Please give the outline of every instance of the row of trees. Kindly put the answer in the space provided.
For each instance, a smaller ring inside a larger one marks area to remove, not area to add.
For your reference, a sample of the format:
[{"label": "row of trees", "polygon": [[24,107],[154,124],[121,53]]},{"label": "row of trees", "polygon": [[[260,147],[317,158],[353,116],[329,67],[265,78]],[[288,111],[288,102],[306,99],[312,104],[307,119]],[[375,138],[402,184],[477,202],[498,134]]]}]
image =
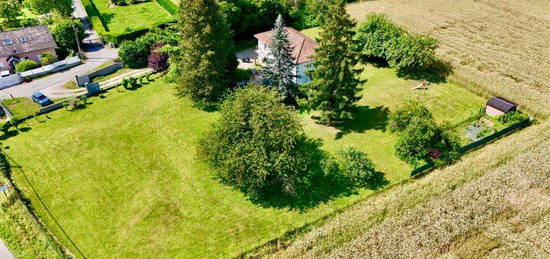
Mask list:
[{"label": "row of trees", "polygon": [[382,14],[372,14],[367,16],[366,21],[359,27],[358,32],[355,38],[357,51],[361,53],[364,59],[375,58],[386,60],[391,67],[404,71],[425,68],[433,64],[436,59],[435,52],[438,42],[434,39],[409,33],[400,27],[394,24],[390,21]]}]

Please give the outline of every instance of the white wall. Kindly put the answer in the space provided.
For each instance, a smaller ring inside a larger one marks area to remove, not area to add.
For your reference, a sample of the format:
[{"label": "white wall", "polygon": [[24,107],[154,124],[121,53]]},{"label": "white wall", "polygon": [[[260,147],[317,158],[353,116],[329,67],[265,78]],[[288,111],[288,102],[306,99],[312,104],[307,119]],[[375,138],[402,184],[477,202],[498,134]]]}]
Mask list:
[{"label": "white wall", "polygon": [[23,81],[22,77],[18,74],[14,74],[6,77],[1,77],[0,80],[0,89],[6,88],[11,86],[16,85],[22,82]]}]

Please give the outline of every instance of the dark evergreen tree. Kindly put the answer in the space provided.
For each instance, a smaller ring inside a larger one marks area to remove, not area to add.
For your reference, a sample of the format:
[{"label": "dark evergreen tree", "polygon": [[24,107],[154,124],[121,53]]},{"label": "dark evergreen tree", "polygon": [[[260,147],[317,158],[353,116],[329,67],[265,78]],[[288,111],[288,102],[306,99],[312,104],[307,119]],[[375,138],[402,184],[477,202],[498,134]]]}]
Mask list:
[{"label": "dark evergreen tree", "polygon": [[322,122],[328,124],[347,119],[352,118],[352,111],[356,103],[360,98],[358,94],[360,90],[359,86],[361,82],[358,77],[362,70],[355,68],[359,61],[358,57],[354,51],[353,42],[355,22],[351,20],[349,15],[345,9],[345,2],[342,0],[330,0],[333,2],[328,6],[329,10],[325,12],[319,40],[319,46],[316,50],[314,69],[309,74],[313,81],[306,85],[307,105],[312,109],[317,109],[322,111]]},{"label": "dark evergreen tree", "polygon": [[180,94],[188,95],[199,105],[207,105],[217,102],[228,87],[233,76],[238,63],[234,54],[234,46],[230,38],[229,28],[220,13],[216,0],[187,0],[181,2],[178,17],[178,27],[181,39],[179,45],[179,53],[172,59],[176,70],[171,73],[177,75],[178,89]]},{"label": "dark evergreen tree", "polygon": [[297,86],[293,81],[297,77],[294,72],[294,69],[296,65],[292,54],[293,48],[290,43],[289,40],[288,32],[285,26],[282,15],[279,15],[276,20],[274,28],[274,32],[269,46],[270,54],[264,61],[264,65],[262,71],[262,80],[264,85],[269,88],[277,91],[285,98],[285,102],[291,104],[295,104],[298,91]]}]

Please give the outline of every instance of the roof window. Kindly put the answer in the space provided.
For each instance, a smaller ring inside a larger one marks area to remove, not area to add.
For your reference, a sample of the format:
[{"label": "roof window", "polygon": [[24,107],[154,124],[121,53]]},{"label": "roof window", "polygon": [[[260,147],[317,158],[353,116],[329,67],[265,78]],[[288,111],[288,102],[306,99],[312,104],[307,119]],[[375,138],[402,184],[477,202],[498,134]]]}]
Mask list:
[{"label": "roof window", "polygon": [[2,40],[4,46],[13,45],[13,41],[9,39],[4,39],[6,40]]},{"label": "roof window", "polygon": [[25,37],[20,37],[19,39],[21,43],[29,42],[27,41],[29,40]]}]

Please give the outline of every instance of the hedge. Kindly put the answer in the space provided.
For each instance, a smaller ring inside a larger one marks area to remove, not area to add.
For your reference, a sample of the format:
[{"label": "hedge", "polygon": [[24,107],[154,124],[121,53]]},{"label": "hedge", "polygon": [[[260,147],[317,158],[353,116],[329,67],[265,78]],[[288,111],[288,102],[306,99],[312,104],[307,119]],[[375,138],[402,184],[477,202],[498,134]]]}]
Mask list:
[{"label": "hedge", "polygon": [[101,14],[93,2],[94,1],[88,0],[82,0],[82,3],[85,7],[85,9],[88,15],[93,27],[99,35],[103,35],[110,31],[109,30]]},{"label": "hedge", "polygon": [[179,7],[169,0],[154,0],[169,13],[174,16],[176,15],[179,8]]}]

